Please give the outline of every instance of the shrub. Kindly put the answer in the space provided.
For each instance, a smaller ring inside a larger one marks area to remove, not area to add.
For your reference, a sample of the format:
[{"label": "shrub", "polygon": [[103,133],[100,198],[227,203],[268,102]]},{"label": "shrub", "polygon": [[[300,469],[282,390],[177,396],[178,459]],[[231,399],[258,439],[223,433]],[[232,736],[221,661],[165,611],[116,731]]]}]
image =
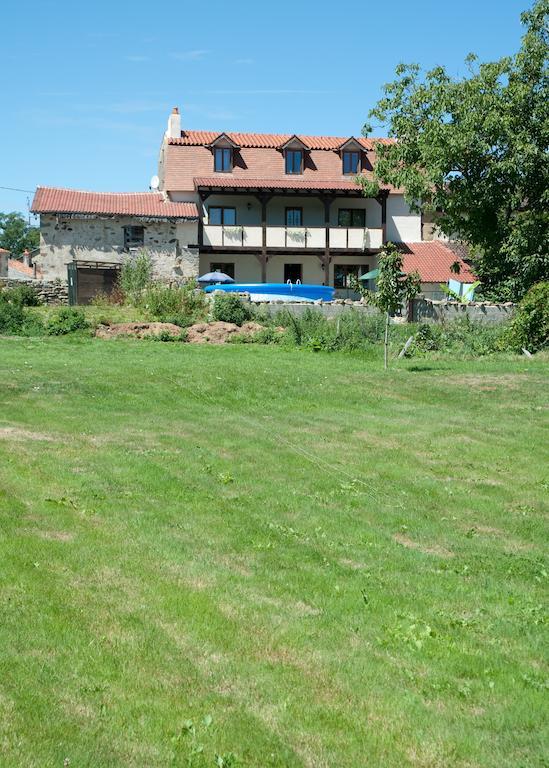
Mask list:
[{"label": "shrub", "polygon": [[25,318],[25,314],[22,305],[11,303],[3,299],[0,302],[0,333],[5,334],[20,334]]},{"label": "shrub", "polygon": [[3,300],[19,306],[26,306],[31,307],[40,306],[42,302],[34,288],[31,285],[23,284],[4,290],[1,295]]},{"label": "shrub", "polygon": [[118,281],[119,287],[123,294],[135,302],[138,298],[140,293],[151,284],[152,276],[152,262],[148,253],[144,250],[140,250],[136,256],[128,256],[124,261],[122,265]]},{"label": "shrub", "polygon": [[21,335],[30,337],[43,335],[45,332],[45,326],[42,318],[35,312],[30,311],[25,313],[25,317],[20,331]]},{"label": "shrub", "polygon": [[367,315],[351,310],[344,312],[335,318],[327,319],[320,311],[307,307],[301,316],[297,317],[287,310],[282,310],[274,320],[276,324],[285,327],[287,331],[286,338],[298,346],[305,346],[316,351],[335,351],[340,350],[351,351],[369,348],[373,344],[383,340],[384,330],[384,319],[381,314]]},{"label": "shrub", "polygon": [[89,324],[82,310],[72,307],[63,307],[56,311],[50,318],[46,326],[46,332],[50,335],[64,335],[89,329]]},{"label": "shrub", "polygon": [[160,284],[151,285],[142,293],[139,304],[154,319],[163,322],[170,322],[185,327],[205,318],[207,311],[207,300],[203,292],[198,290],[194,281],[190,281],[180,286],[168,286]]},{"label": "shrub", "polygon": [[455,356],[472,356],[476,357],[488,355],[505,350],[505,326],[499,325],[487,325],[471,322],[467,317],[443,325],[433,324],[420,324],[414,336],[414,340],[406,352],[407,356],[419,355],[431,352],[442,352],[449,353]]},{"label": "shrub", "polygon": [[544,348],[549,342],[549,281],[545,281],[536,284],[530,288],[519,304],[515,315],[506,333],[505,340],[513,351],[519,352],[524,348],[531,352],[535,352]]},{"label": "shrub", "polygon": [[235,324],[240,326],[245,322],[251,319],[253,315],[251,308],[244,303],[237,294],[227,292],[215,294],[212,313],[213,319],[217,321],[222,321]]}]

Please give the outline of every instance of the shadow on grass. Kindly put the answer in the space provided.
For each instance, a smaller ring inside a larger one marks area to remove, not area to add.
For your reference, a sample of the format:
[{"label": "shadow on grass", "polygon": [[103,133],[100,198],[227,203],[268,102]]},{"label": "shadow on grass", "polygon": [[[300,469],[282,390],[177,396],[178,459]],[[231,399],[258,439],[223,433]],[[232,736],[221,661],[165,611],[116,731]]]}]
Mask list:
[{"label": "shadow on grass", "polygon": [[442,365],[416,364],[406,367],[406,370],[412,372],[423,372],[440,371],[449,370],[450,366]]}]

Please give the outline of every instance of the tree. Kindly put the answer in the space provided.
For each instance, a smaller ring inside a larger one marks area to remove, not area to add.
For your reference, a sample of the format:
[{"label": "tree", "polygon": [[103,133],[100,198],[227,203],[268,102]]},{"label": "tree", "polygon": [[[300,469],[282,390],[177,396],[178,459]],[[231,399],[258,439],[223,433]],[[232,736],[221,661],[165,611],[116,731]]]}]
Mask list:
[{"label": "tree", "polygon": [[354,286],[362,295],[368,303],[376,307],[385,314],[384,353],[384,369],[388,368],[389,324],[390,316],[395,314],[401,307],[403,303],[411,300],[418,294],[420,287],[420,275],[416,272],[405,275],[402,270],[403,262],[402,255],[394,244],[388,243],[379,254],[378,261],[378,275],[376,281],[377,290],[373,292],[365,289],[357,279]]},{"label": "tree", "polygon": [[474,265],[487,298],[519,300],[533,283],[549,278],[549,162],[547,151],[549,144],[549,0],[537,0],[531,10],[522,14],[521,19],[526,28],[519,53],[492,63],[477,64],[474,54],[467,58],[468,76],[453,80],[443,67],[436,67],[423,75],[418,65],[398,65],[395,81],[385,86],[384,95],[369,115],[389,125],[389,133],[398,140],[390,145],[377,145],[376,177],[381,181],[404,189],[406,198],[415,211],[440,214],[437,224],[447,236],[465,241],[471,246]]},{"label": "tree", "polygon": [[10,251],[15,256],[21,255],[25,249],[32,250],[38,247],[40,238],[39,233],[39,229],[28,224],[23,216],[13,211],[12,213],[0,214],[0,247]]}]

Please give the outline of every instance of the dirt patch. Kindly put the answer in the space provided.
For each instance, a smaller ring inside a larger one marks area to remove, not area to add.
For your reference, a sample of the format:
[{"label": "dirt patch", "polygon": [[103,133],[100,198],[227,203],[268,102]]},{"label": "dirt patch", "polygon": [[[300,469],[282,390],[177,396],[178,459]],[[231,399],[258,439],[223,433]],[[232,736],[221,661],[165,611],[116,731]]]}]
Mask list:
[{"label": "dirt patch", "polygon": [[32,431],[22,428],[11,426],[0,427],[0,439],[15,440],[25,440],[48,441],[54,440],[51,436],[46,434]]},{"label": "dirt patch", "polygon": [[396,542],[407,548],[416,550],[426,554],[434,555],[442,557],[453,557],[454,553],[444,547],[437,545],[426,546],[414,541],[402,534],[396,534],[392,537]]},{"label": "dirt patch", "polygon": [[172,323],[153,322],[147,323],[119,323],[99,326],[95,333],[96,337],[104,339],[110,339],[122,336],[129,336],[137,338],[141,338],[166,334],[173,337],[179,337],[182,333],[182,328]]},{"label": "dirt patch", "polygon": [[249,322],[245,323],[240,327],[233,323],[229,323],[221,321],[206,323],[199,323],[189,327],[187,333],[187,342],[195,344],[207,343],[216,344],[223,344],[227,342],[229,338],[235,335],[253,335],[264,329],[262,325],[254,322]]},{"label": "dirt patch", "polygon": [[366,564],[362,562],[355,561],[351,559],[347,558],[343,558],[339,560],[340,565],[341,565],[352,570],[361,570],[366,568]]},{"label": "dirt patch", "polygon": [[64,531],[40,531],[36,533],[39,537],[45,540],[67,542],[74,540],[74,534]]}]

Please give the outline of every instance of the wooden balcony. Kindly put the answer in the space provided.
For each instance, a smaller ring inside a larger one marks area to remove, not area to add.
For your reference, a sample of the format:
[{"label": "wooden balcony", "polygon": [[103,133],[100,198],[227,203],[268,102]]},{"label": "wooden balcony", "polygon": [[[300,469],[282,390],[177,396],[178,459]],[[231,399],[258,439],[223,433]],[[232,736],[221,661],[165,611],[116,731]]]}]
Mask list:
[{"label": "wooden balcony", "polygon": [[[329,249],[336,251],[367,251],[381,248],[383,240],[383,230],[379,228],[356,228],[334,227],[294,227],[266,225],[265,230],[265,247],[270,250],[297,250],[324,251],[327,245],[326,238],[327,230],[329,234]],[[263,245],[263,226],[225,226],[204,224],[202,245],[208,248],[251,249],[261,249]]]}]

